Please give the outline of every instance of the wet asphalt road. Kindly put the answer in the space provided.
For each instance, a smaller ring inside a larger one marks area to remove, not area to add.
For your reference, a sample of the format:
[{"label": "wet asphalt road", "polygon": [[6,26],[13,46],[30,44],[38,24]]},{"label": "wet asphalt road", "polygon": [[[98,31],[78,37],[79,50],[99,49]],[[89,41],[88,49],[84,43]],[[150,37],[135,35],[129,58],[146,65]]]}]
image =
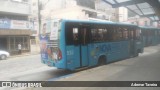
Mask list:
[{"label": "wet asphalt road", "polygon": [[71,73],[71,72],[64,70],[57,69],[53,67],[48,67],[48,66],[41,63],[40,59],[40,55],[31,55],[29,56],[17,57],[13,58],[9,58],[6,60],[1,60],[0,63],[0,81],[3,81],[7,80],[12,81],[44,81],[61,76]]}]

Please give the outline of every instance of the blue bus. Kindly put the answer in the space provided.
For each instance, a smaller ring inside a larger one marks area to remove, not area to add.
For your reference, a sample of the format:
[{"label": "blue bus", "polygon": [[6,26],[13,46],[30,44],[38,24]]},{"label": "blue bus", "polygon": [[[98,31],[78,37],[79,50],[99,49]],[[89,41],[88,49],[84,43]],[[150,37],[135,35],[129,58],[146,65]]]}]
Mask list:
[{"label": "blue bus", "polygon": [[152,46],[156,45],[160,43],[160,37],[159,39],[160,36],[159,31],[160,33],[160,29],[151,27],[140,27],[142,32],[143,43],[145,47],[148,46]]},{"label": "blue bus", "polygon": [[[90,21],[70,20],[60,20],[58,21],[53,21],[52,25],[53,27],[49,33],[44,34],[42,33],[40,37],[41,43],[41,59],[42,63],[46,64],[49,66],[53,67],[57,67],[58,69],[62,69],[73,70],[85,67],[89,67],[108,63],[113,62],[124,59],[137,56],[141,53],[143,52],[143,44],[141,35],[141,30],[138,26],[130,24],[117,23],[111,22]],[[47,29],[43,27],[42,32],[46,32],[43,30]],[[46,25],[47,24],[42,25],[45,27]]]}]

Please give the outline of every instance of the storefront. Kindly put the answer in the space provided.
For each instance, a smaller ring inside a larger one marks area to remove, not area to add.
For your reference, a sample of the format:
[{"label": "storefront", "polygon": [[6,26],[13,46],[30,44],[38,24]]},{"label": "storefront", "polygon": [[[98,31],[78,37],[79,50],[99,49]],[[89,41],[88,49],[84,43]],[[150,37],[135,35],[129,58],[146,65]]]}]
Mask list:
[{"label": "storefront", "polygon": [[8,39],[8,49],[12,55],[14,54],[18,54],[18,44],[21,44],[22,50],[22,52],[29,52],[30,50],[30,37],[28,36],[9,36]]},{"label": "storefront", "polygon": [[15,55],[18,54],[18,44],[21,44],[22,48],[22,52],[24,53],[25,52],[30,52],[30,32],[32,31],[28,30],[0,30],[0,43],[1,41],[0,45],[0,49],[2,50],[6,50],[6,51],[10,52],[11,55]]},{"label": "storefront", "polygon": [[29,52],[30,50],[30,39],[31,31],[29,27],[29,25],[27,21],[14,20],[4,19],[0,19],[0,48],[1,50],[5,50],[9,52],[10,52],[11,55],[15,55],[18,54],[18,44],[21,44],[22,49],[22,53],[25,52]]}]

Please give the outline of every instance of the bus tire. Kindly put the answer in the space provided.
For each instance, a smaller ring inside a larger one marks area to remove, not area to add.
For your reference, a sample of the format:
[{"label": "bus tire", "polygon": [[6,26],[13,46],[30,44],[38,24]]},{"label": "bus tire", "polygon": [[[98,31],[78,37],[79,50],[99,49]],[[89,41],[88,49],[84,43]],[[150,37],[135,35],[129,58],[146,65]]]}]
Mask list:
[{"label": "bus tire", "polygon": [[98,60],[98,66],[105,65],[106,63],[106,56],[100,56],[100,58]]},{"label": "bus tire", "polygon": [[139,53],[136,53],[135,57],[138,57],[139,55]]},{"label": "bus tire", "polygon": [[135,56],[138,57],[140,52],[142,51],[139,49],[138,49]]}]

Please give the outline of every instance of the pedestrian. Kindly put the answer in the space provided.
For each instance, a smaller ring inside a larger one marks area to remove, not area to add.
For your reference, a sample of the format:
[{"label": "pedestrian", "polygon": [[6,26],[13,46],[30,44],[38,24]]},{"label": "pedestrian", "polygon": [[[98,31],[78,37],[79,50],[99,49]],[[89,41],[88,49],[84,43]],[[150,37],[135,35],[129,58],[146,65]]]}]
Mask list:
[{"label": "pedestrian", "polygon": [[19,42],[18,47],[18,53],[21,54],[21,44]]}]

